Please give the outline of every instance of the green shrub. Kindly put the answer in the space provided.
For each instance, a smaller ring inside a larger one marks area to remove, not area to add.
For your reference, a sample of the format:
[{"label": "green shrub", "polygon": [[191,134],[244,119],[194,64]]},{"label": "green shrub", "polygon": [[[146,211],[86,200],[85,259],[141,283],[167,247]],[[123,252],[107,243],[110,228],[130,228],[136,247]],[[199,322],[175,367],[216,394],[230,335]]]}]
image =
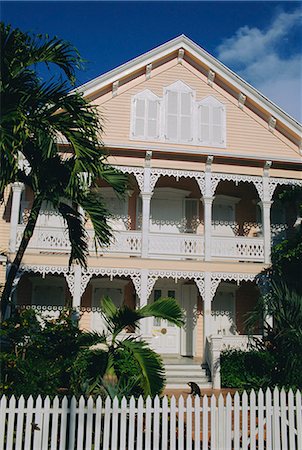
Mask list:
[{"label": "green shrub", "polygon": [[221,386],[227,388],[236,388],[242,390],[259,389],[260,387],[265,388],[272,385],[273,374],[275,366],[275,358],[268,352],[261,352],[254,350],[249,351],[235,350],[225,350],[221,354]]}]

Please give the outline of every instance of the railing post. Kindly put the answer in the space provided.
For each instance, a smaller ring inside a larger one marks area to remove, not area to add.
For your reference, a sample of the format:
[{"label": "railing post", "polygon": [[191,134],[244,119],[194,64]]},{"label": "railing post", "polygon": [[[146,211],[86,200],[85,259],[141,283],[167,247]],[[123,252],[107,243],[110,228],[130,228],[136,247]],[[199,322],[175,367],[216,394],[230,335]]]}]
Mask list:
[{"label": "railing post", "polygon": [[222,342],[222,336],[213,336],[212,334],[211,339],[212,347],[211,345],[212,353],[212,364],[211,371],[212,383],[213,389],[221,389],[220,363],[220,358]]},{"label": "railing post", "polygon": [[205,356],[206,343],[208,337],[209,338],[212,332],[212,317],[211,312],[212,314],[211,307],[212,298],[211,291],[211,273],[207,271],[204,275],[204,295],[203,302],[204,306],[203,315],[203,331],[204,353]]},{"label": "railing post", "polygon": [[24,184],[19,182],[16,182],[12,184],[12,190],[13,194],[12,196],[11,219],[10,234],[9,249],[12,253],[16,251],[17,229],[17,228],[19,221],[20,207],[21,199],[21,195],[24,188]]}]

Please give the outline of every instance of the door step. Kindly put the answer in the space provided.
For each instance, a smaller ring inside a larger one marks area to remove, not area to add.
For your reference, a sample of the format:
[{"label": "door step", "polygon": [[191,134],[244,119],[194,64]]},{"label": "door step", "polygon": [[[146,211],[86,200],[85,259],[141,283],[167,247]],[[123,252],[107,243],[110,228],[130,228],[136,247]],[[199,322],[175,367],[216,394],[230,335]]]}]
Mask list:
[{"label": "door step", "polygon": [[166,383],[166,389],[189,389],[188,382],[193,382],[197,384],[201,389],[211,389],[212,385],[206,371],[205,367],[202,367],[201,364],[173,364],[165,363]]}]

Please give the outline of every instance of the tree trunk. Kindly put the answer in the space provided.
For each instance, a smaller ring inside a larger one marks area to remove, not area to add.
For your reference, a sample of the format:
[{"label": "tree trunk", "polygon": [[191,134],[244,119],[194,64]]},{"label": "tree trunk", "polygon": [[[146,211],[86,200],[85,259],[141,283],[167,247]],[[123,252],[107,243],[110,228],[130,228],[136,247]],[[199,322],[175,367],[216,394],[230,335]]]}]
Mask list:
[{"label": "tree trunk", "polygon": [[39,196],[34,199],[29,218],[24,231],[23,236],[14,260],[10,267],[10,268],[5,284],[1,299],[1,318],[4,318],[8,304],[9,304],[12,291],[13,283],[18,271],[25,252],[31,238],[33,234],[34,230],[42,204],[42,200]]}]

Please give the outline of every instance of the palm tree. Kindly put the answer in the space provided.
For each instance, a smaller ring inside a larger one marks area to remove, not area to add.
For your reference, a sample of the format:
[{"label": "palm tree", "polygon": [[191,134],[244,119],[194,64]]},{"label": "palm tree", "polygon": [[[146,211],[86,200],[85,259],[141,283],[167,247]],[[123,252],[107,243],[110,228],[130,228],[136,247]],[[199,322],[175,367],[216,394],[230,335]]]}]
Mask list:
[{"label": "palm tree", "polygon": [[[153,303],[134,310],[125,305],[119,308],[117,308],[109,297],[104,297],[101,302],[101,313],[105,321],[107,327],[107,331],[100,334],[96,332],[86,333],[84,337],[89,343],[93,342],[99,345],[91,347],[91,352],[96,351],[99,362],[99,366],[102,367],[102,372],[95,376],[86,392],[90,394],[105,389],[106,393],[113,397],[117,395],[121,396],[130,394],[134,384],[141,388],[145,396],[158,394],[163,390],[165,382],[164,373],[164,367],[161,357],[149,347],[148,343],[136,336],[130,334],[125,338],[121,338],[121,333],[125,328],[133,330],[139,328],[139,322],[148,317],[154,317],[164,319],[178,326],[183,326],[182,310],[174,298],[162,298]],[[139,368],[137,378],[128,379],[124,384],[122,374],[120,367],[120,359],[123,352],[128,355],[130,364]],[[79,386],[79,379],[75,373],[77,386]]]},{"label": "palm tree", "polygon": [[[102,132],[102,122],[96,109],[86,102],[82,95],[70,89],[75,80],[75,70],[82,67],[82,61],[76,49],[70,44],[55,37],[32,36],[0,23],[1,64],[0,100],[1,104],[0,135],[0,202],[3,198],[5,189],[13,182],[22,182],[33,191],[33,203],[19,248],[11,265],[2,295],[1,306],[2,315],[4,314],[10,298],[13,282],[35,227],[42,203],[46,201],[64,217],[71,245],[70,264],[74,262],[85,266],[88,252],[87,236],[84,226],[84,218],[79,207],[83,209],[93,224],[96,244],[108,245],[112,236],[107,221],[109,214],[101,197],[95,188],[101,178],[114,188],[117,194],[121,194],[125,191],[127,180],[125,176],[107,164],[106,155],[100,136]],[[59,76],[53,77],[47,82],[41,80],[38,70],[39,64],[55,67]]]}]

